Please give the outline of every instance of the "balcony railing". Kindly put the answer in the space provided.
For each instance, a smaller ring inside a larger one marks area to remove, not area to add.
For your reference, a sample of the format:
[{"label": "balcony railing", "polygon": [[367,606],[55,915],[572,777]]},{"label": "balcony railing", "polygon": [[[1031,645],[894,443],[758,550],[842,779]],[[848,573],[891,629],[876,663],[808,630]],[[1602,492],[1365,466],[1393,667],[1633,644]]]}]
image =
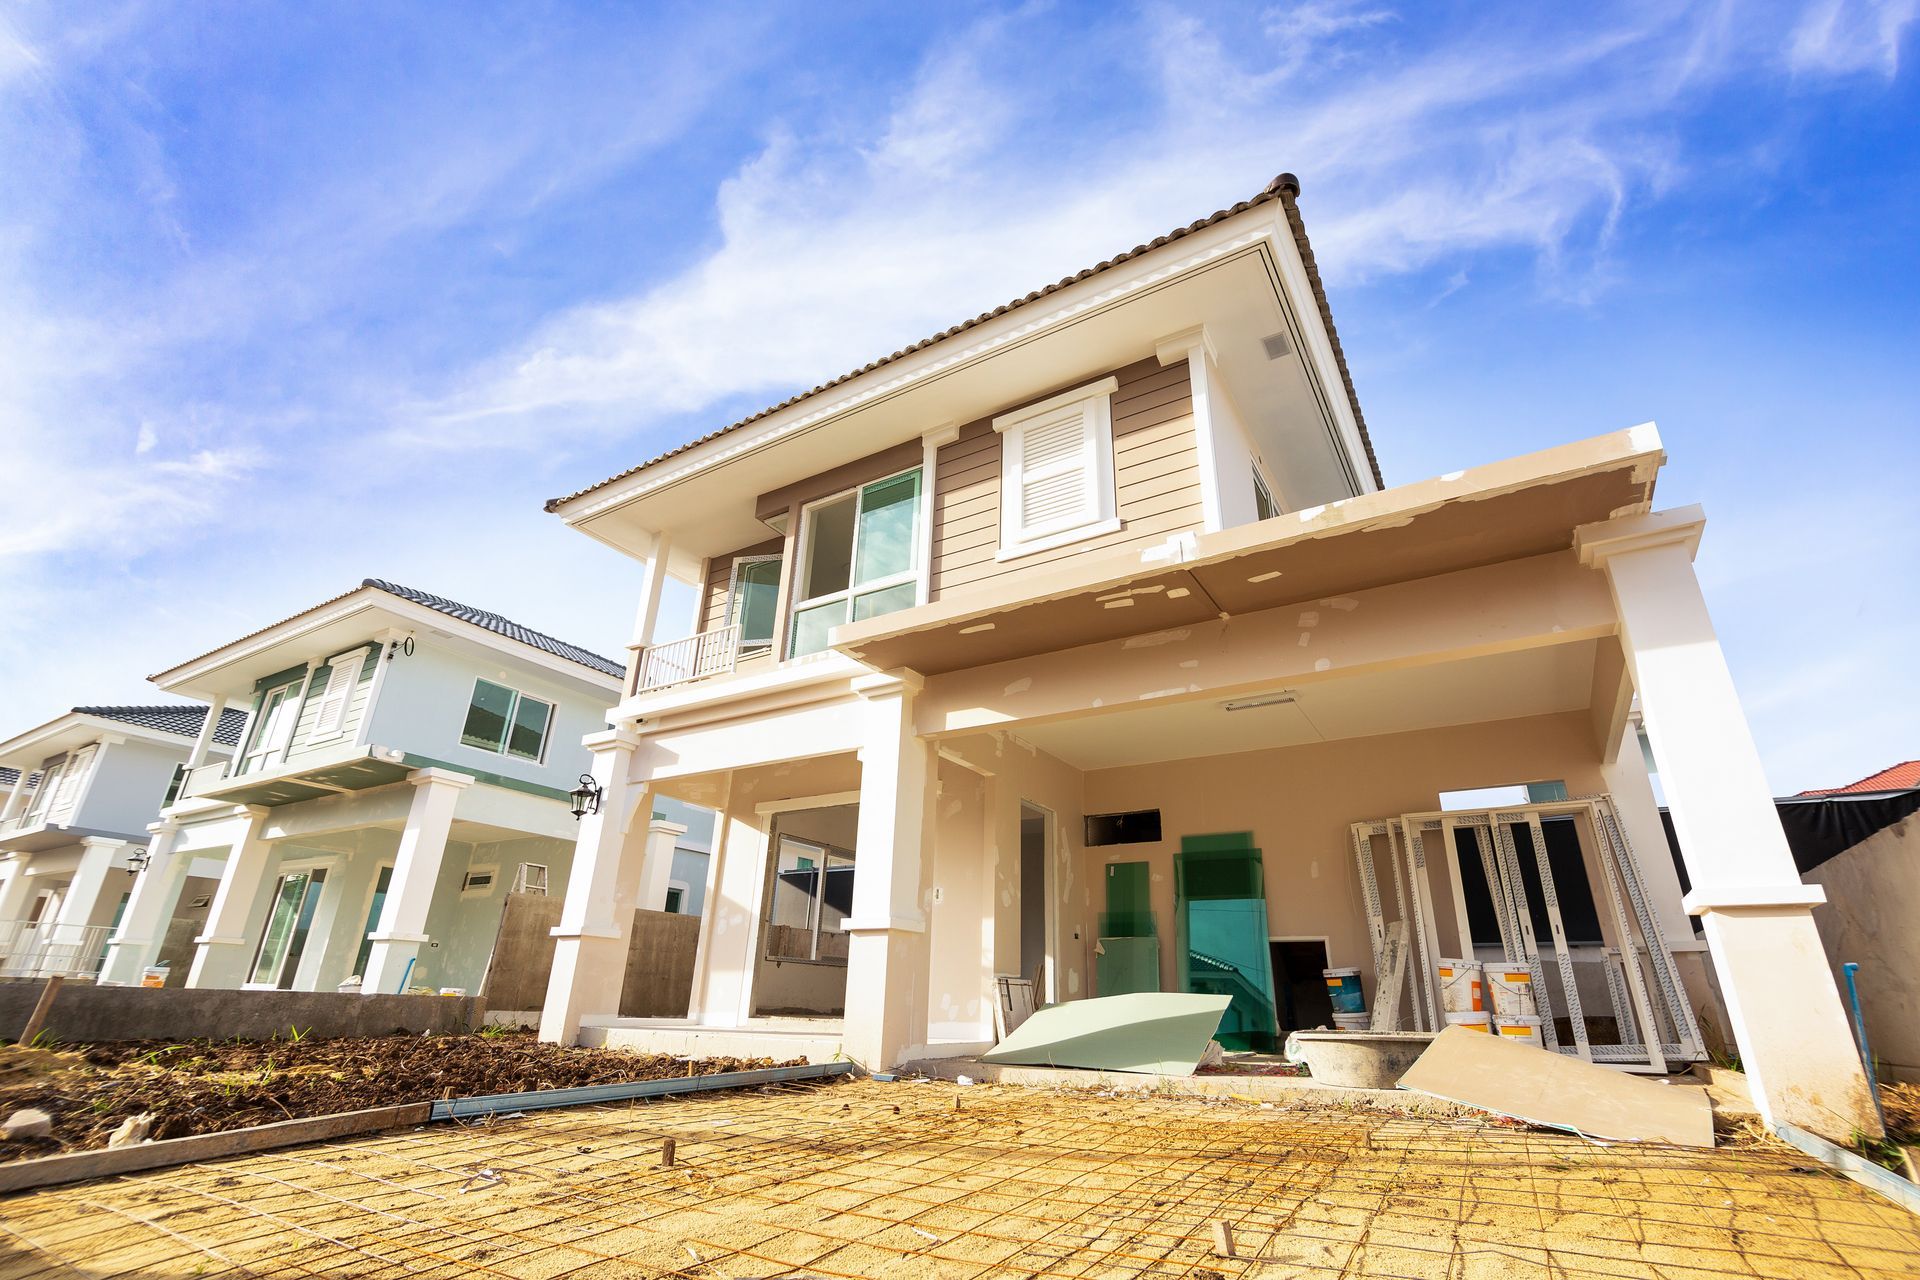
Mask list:
[{"label": "balcony railing", "polygon": [[225,761],[214,761],[202,765],[188,772],[180,789],[178,799],[186,799],[198,796],[227,777],[230,764]]},{"label": "balcony railing", "polygon": [[112,926],[60,924],[46,921],[0,920],[0,977],[29,978],[52,977],[96,977],[101,967]]},{"label": "balcony railing", "polygon": [[662,644],[630,647],[629,683],[627,692],[630,696],[734,671],[739,655],[740,625],[734,624]]}]

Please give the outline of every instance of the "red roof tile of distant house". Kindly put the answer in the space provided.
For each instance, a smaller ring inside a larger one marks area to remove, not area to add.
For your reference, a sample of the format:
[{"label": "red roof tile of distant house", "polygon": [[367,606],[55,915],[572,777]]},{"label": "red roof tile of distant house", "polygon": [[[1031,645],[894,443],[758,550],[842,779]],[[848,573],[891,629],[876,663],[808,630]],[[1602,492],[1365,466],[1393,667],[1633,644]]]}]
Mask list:
[{"label": "red roof tile of distant house", "polygon": [[1835,788],[1806,790],[1796,794],[1803,797],[1873,793],[1920,788],[1920,760],[1908,760],[1894,765],[1847,785]]}]

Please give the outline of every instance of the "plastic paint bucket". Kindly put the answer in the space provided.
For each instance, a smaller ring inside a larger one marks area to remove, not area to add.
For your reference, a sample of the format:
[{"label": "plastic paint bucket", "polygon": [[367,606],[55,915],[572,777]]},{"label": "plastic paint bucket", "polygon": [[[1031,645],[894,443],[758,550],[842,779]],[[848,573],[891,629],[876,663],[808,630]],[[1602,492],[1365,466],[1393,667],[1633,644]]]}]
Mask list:
[{"label": "plastic paint bucket", "polygon": [[1476,1012],[1485,1010],[1482,966],[1478,961],[1442,958],[1438,961],[1437,972],[1442,989],[1443,1009],[1447,1012]]},{"label": "plastic paint bucket", "polygon": [[1459,1026],[1471,1031],[1486,1033],[1490,1030],[1489,1015],[1483,1011],[1448,1011],[1445,1016],[1449,1026]]},{"label": "plastic paint bucket", "polygon": [[1323,974],[1334,1014],[1362,1014],[1366,1012],[1364,995],[1361,984],[1360,971],[1357,967],[1325,968]]},{"label": "plastic paint bucket", "polygon": [[1345,1031],[1362,1031],[1370,1029],[1371,1015],[1366,1013],[1353,1014],[1336,1012],[1333,1016],[1336,1028]]},{"label": "plastic paint bucket", "polygon": [[164,988],[170,969],[169,965],[157,965],[143,968],[139,985],[143,988]]},{"label": "plastic paint bucket", "polygon": [[1496,1018],[1495,1034],[1501,1038],[1531,1044],[1536,1047],[1544,1048],[1540,1018],[1533,1016],[1501,1017]]},{"label": "plastic paint bucket", "polygon": [[1533,977],[1531,971],[1517,966],[1489,964],[1485,968],[1485,982],[1492,1010],[1498,1018],[1534,1016],[1538,1011],[1532,987]]}]

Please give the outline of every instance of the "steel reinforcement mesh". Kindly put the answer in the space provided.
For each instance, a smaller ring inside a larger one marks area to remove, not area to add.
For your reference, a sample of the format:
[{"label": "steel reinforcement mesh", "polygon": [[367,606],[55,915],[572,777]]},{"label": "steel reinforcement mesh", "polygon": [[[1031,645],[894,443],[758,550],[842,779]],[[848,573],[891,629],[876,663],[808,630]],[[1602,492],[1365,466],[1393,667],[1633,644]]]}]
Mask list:
[{"label": "steel reinforcement mesh", "polygon": [[[526,1114],[483,1125],[443,1124],[0,1200],[0,1280],[16,1277],[596,1277],[1222,1277],[1332,1276],[1405,1277],[1905,1277],[1920,1274],[1920,1219],[1814,1167],[1799,1152],[1758,1147],[1713,1151],[1594,1143],[1502,1125],[1386,1113],[925,1083],[856,1082]],[[1231,1225],[1235,1257],[1216,1251],[1214,1223]],[[661,1166],[665,1137],[677,1142],[674,1164]]]}]

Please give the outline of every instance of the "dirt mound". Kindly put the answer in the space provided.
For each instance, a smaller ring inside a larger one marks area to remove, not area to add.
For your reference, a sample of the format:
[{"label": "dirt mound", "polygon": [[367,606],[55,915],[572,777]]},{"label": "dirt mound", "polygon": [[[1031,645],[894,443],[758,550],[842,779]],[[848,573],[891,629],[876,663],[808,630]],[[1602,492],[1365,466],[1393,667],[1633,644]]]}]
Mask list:
[{"label": "dirt mound", "polygon": [[139,1042],[94,1045],[58,1052],[0,1048],[0,1118],[25,1106],[39,1108],[54,1117],[54,1132],[47,1138],[0,1142],[0,1159],[18,1159],[102,1146],[114,1129],[130,1116],[153,1113],[152,1139],[172,1138],[351,1110],[448,1098],[711,1074],[792,1064],[762,1059],[714,1058],[695,1060],[609,1049],[568,1048],[539,1042],[529,1032],[504,1035],[404,1036],[291,1041]]}]

